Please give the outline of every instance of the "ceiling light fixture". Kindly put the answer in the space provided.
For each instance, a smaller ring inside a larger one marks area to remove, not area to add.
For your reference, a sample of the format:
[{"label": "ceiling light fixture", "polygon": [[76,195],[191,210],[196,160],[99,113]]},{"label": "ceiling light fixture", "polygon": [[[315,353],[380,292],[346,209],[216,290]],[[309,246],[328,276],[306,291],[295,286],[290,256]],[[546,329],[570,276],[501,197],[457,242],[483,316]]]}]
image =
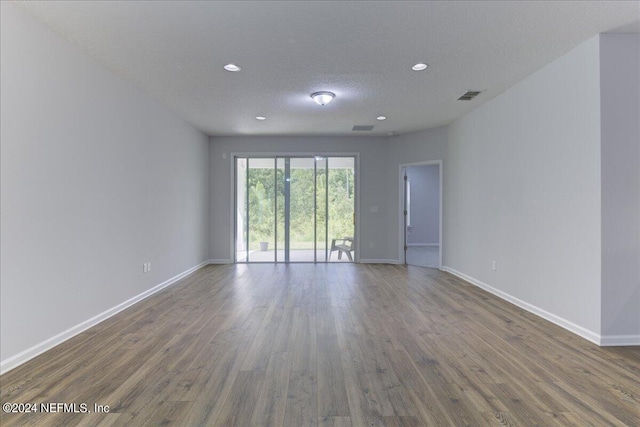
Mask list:
[{"label": "ceiling light fixture", "polygon": [[266,120],[266,117],[264,116],[256,116],[256,118],[255,116],[256,120],[262,121]]},{"label": "ceiling light fixture", "polygon": [[234,64],[231,63],[229,64],[224,65],[224,69],[231,72],[237,72],[241,70],[242,69],[238,66]]},{"label": "ceiling light fixture", "polygon": [[331,92],[323,91],[319,92],[316,92],[311,94],[311,98],[319,105],[323,106],[331,102],[335,96],[335,94]]},{"label": "ceiling light fixture", "polygon": [[377,120],[382,121],[387,119],[387,117],[382,115],[380,116],[379,117],[378,115]]},{"label": "ceiling light fixture", "polygon": [[428,65],[429,64],[423,63],[418,63],[412,66],[412,70],[417,71],[421,71],[427,69]]}]

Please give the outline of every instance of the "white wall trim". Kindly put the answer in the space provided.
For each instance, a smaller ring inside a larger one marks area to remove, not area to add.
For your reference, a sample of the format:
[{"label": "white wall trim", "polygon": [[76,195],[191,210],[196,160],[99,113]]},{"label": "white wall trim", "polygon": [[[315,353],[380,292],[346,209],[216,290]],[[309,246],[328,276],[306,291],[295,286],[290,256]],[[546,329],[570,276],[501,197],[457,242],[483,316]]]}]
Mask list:
[{"label": "white wall trim", "polygon": [[13,356],[0,362],[0,375],[5,373],[32,359],[56,346],[94,326],[148,297],[175,283],[199,269],[209,264],[209,261],[205,261],[131,298],[107,310],[60,333]]},{"label": "white wall trim", "polygon": [[402,263],[398,260],[388,259],[361,259],[360,258],[359,263],[365,263],[384,264],[400,264]]},{"label": "white wall trim", "polygon": [[231,264],[234,262],[230,259],[210,259],[206,262],[209,264]]},{"label": "white wall trim", "polygon": [[603,335],[600,339],[600,346],[640,346],[640,335]]},{"label": "white wall trim", "polygon": [[521,300],[507,293],[482,282],[456,270],[450,267],[445,266],[441,269],[464,280],[519,307],[555,324],[588,340],[598,345],[603,345],[601,335],[580,326],[554,314],[546,311],[534,305]]}]

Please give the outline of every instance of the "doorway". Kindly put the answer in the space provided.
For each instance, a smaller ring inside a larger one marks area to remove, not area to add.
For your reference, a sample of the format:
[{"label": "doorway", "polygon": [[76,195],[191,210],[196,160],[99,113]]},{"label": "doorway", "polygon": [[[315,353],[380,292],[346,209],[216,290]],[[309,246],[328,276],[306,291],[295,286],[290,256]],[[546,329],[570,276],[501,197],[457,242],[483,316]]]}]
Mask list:
[{"label": "doorway", "polygon": [[401,256],[405,264],[440,269],[442,265],[442,160],[437,161],[405,164],[400,166],[401,194]]},{"label": "doorway", "polygon": [[355,255],[356,182],[355,157],[349,156],[277,156],[269,157],[235,156],[235,224],[234,229],[235,263],[269,262],[351,262]]}]

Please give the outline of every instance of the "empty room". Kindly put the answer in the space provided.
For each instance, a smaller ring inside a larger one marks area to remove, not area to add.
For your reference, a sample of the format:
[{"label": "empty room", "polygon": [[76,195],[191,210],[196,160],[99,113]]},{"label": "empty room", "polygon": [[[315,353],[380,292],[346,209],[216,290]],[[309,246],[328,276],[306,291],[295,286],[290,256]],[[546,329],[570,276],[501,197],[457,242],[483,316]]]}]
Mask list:
[{"label": "empty room", "polygon": [[0,424],[4,426],[334,426],[640,426],[640,1],[0,1]]}]

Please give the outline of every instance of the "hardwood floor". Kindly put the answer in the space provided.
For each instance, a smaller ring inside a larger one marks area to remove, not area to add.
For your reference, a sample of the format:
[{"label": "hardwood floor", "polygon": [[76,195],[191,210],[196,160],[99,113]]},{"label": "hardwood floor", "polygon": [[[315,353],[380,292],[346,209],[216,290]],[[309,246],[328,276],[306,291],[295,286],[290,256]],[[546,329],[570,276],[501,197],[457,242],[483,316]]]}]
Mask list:
[{"label": "hardwood floor", "polygon": [[85,403],[92,412],[95,404],[109,405],[109,413],[62,413],[0,414],[0,425],[37,425],[318,426],[511,426],[520,425],[565,426],[640,425],[640,347],[601,348],[450,275],[426,268],[384,265],[331,264],[257,265],[207,266],[180,282],[0,377],[0,402],[42,403],[46,402]]}]

